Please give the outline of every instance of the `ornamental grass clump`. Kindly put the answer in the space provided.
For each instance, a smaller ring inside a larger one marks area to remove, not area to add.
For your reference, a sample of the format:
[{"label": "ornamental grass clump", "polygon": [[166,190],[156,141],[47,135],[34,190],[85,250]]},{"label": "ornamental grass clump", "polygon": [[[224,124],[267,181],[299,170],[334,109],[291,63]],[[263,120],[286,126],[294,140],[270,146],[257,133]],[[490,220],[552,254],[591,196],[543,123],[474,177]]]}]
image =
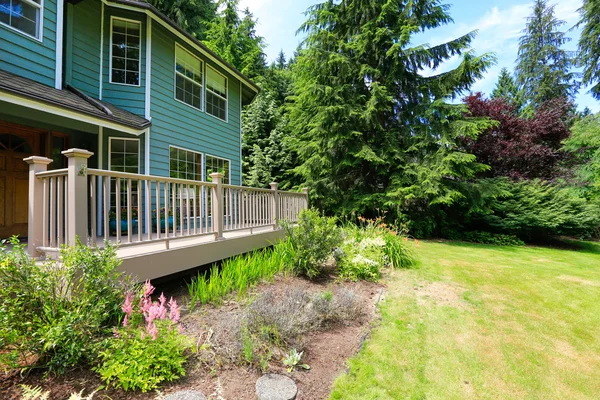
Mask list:
[{"label": "ornamental grass clump", "polygon": [[113,332],[114,336],[105,342],[105,349],[100,354],[101,363],[95,368],[108,387],[112,386],[130,390],[138,389],[144,392],[157,388],[161,383],[173,381],[186,374],[184,366],[187,359],[186,350],[189,346],[186,337],[181,335],[180,316],[180,310],[176,301],[172,298],[168,301],[162,292],[157,301],[152,301],[151,296],[155,289],[148,281],[143,285],[136,303],[136,297],[132,292],[126,293],[122,308],[124,315],[120,328],[115,327]]}]

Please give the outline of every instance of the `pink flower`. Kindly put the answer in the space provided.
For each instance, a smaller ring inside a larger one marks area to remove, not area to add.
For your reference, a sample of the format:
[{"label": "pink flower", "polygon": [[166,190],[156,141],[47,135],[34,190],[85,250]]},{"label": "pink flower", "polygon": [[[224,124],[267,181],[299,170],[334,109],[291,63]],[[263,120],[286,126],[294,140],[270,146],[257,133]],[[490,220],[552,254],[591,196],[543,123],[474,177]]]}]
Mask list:
[{"label": "pink flower", "polygon": [[150,335],[154,341],[155,340],[156,340],[158,336],[158,330],[156,324],[153,322],[152,322],[147,325],[146,330],[149,336]]},{"label": "pink flower", "polygon": [[113,327],[113,335],[116,339],[117,338],[119,337],[119,333],[117,327]]},{"label": "pink flower", "polygon": [[124,319],[123,320],[123,327],[127,327],[129,322],[128,319],[128,315],[125,315]]},{"label": "pink flower", "polygon": [[127,293],[125,296],[124,302],[122,306],[122,310],[127,316],[131,316],[131,315],[133,311],[133,303],[134,295],[131,293]]},{"label": "pink flower", "polygon": [[144,288],[143,297],[147,298],[148,297],[153,294],[153,293],[155,289],[151,284],[149,280],[147,280],[144,285]]},{"label": "pink flower", "polygon": [[169,319],[174,322],[178,323],[180,319],[180,311],[178,306],[176,300],[171,297],[168,304],[170,310],[169,315]]}]

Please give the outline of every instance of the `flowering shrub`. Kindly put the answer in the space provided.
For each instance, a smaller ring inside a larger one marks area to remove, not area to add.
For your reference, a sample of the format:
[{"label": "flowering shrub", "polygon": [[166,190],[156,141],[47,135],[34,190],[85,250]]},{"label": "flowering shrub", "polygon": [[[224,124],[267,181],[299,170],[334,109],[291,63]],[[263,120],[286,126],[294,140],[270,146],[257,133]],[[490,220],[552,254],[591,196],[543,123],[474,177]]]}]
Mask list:
[{"label": "flowering shrub", "polygon": [[340,277],[344,279],[355,280],[369,280],[374,281],[380,278],[380,269],[387,266],[402,268],[414,265],[414,258],[406,246],[407,238],[402,232],[388,226],[379,219],[372,220],[358,217],[360,225],[346,224],[343,230],[345,238],[341,247],[334,252]]},{"label": "flowering shrub", "polygon": [[122,387],[125,391],[139,389],[143,392],[157,388],[162,382],[172,381],[186,374],[183,366],[186,361],[185,351],[188,346],[184,336],[180,335],[180,311],[176,301],[172,298],[168,301],[162,293],[157,301],[152,301],[151,296],[155,289],[148,281],[142,286],[139,302],[135,303],[135,295],[131,292],[126,294],[122,307],[124,315],[121,328],[114,327],[114,337],[109,339],[105,343],[105,350],[100,353],[101,364],[95,369],[108,386]]}]

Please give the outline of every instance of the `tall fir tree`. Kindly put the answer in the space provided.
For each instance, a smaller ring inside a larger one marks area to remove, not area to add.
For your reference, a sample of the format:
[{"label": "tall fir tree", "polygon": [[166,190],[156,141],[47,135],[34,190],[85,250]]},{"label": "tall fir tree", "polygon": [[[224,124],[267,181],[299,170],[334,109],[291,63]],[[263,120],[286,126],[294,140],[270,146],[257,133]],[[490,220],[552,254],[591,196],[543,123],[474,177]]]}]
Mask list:
[{"label": "tall fir tree", "polygon": [[523,103],[521,94],[514,78],[507,68],[503,67],[501,71],[498,80],[494,89],[491,95],[492,99],[501,98],[505,99],[506,101],[510,103],[518,110],[522,107]]},{"label": "tall fir tree", "polygon": [[599,62],[600,56],[600,0],[584,0],[582,6],[579,10],[581,18],[577,26],[583,26],[582,32],[578,44],[579,53],[578,58],[578,65],[583,67],[583,78],[582,83],[585,85],[592,85],[590,92],[596,99],[600,100],[600,66]]},{"label": "tall fir tree", "polygon": [[[294,91],[289,108],[290,125],[293,132],[293,145],[298,154],[300,164],[294,171],[299,180],[294,183],[311,187],[311,201],[337,214],[373,214],[386,209],[398,216],[398,208],[416,210],[442,204],[450,204],[464,197],[462,182],[487,168],[459,148],[457,136],[474,136],[492,123],[484,118],[469,118],[464,105],[446,103],[444,99],[459,95],[473,84],[493,61],[491,55],[475,56],[469,47],[475,33],[471,32],[447,43],[432,47],[411,45],[412,36],[419,32],[441,26],[452,21],[446,5],[437,0],[427,0],[416,2],[392,2],[385,0],[331,0],[311,7],[307,13],[308,19],[300,29],[308,35],[294,65]],[[456,69],[426,77],[422,72],[427,68],[435,69],[448,59],[462,54],[462,61]]]},{"label": "tall fir tree", "polygon": [[254,78],[261,75],[266,66],[264,50],[265,46],[263,38],[256,33],[256,20],[247,8],[242,12],[243,16],[239,17],[239,0],[224,0],[222,9],[213,21],[209,23],[208,28],[205,33],[204,43],[212,50],[250,78]]},{"label": "tall fir tree", "polygon": [[525,103],[534,109],[540,106],[545,102],[557,98],[565,98],[571,102],[578,91],[578,84],[575,73],[571,72],[574,62],[574,56],[561,47],[570,40],[559,28],[566,23],[555,17],[554,5],[549,5],[547,0],[535,0],[532,15],[527,18],[527,23],[519,42],[519,46],[516,71],[517,83],[522,91]]},{"label": "tall fir tree", "polygon": [[211,22],[215,19],[217,10],[217,3],[213,0],[149,0],[147,1],[175,22],[182,28],[199,39],[204,39],[205,32]]}]

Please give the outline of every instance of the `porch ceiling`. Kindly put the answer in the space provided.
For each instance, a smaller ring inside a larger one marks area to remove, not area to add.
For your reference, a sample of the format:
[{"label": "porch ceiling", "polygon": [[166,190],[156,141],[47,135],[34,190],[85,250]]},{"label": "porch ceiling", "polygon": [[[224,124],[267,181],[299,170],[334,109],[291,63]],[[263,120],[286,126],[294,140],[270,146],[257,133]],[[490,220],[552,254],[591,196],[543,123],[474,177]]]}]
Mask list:
[{"label": "porch ceiling", "polygon": [[6,71],[0,70],[0,93],[3,92],[25,98],[39,103],[43,103],[96,118],[129,128],[131,128],[141,131],[150,126],[151,122],[141,117],[103,101],[91,98],[75,90],[59,90],[42,84],[26,78],[15,75]]}]

